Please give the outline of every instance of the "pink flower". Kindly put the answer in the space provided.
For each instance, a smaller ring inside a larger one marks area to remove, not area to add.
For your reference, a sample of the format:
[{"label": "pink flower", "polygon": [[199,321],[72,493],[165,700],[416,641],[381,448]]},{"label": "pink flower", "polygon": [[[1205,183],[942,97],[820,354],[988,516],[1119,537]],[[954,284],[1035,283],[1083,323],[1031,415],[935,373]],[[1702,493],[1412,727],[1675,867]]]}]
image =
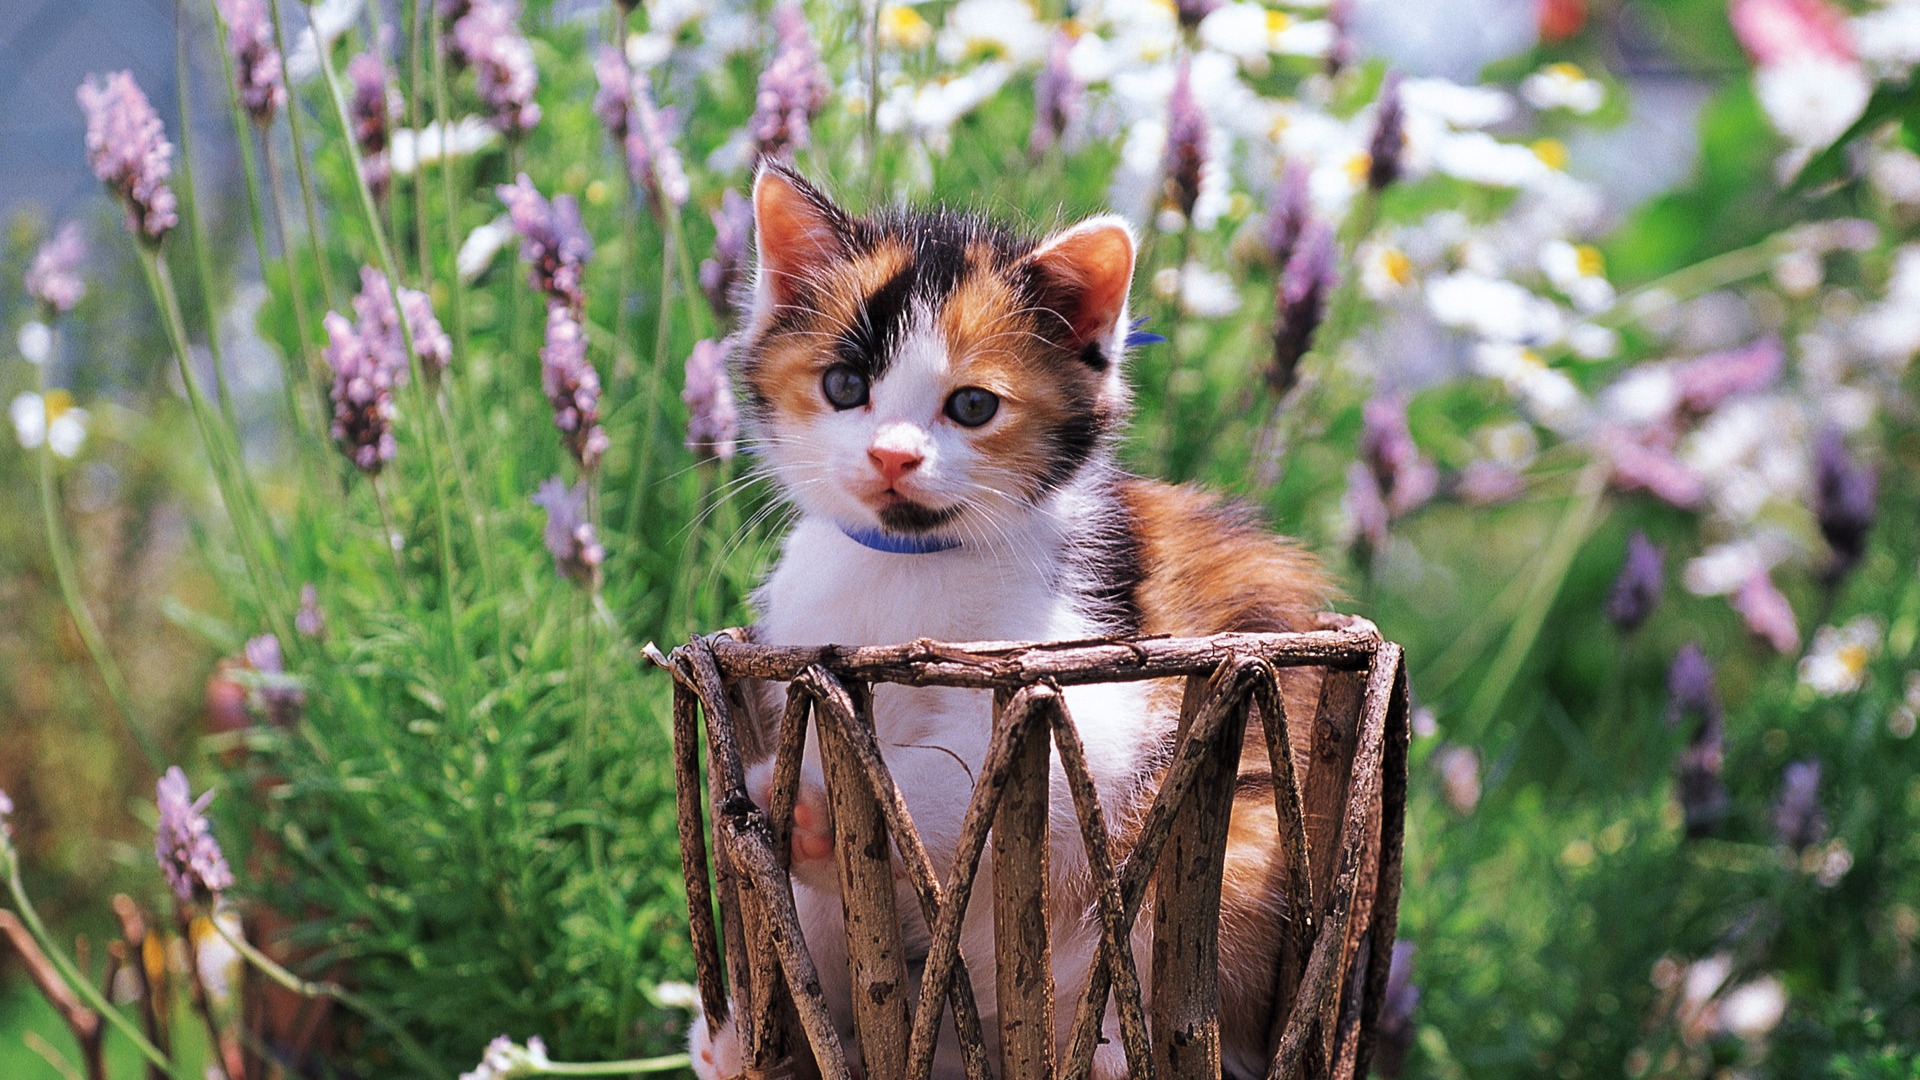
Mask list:
[{"label": "pink flower", "polygon": [[[359,323],[356,329],[371,354],[389,372],[392,386],[404,386],[409,374],[407,344],[395,311],[388,280],[378,269],[362,266],[362,290],[351,300]],[[411,336],[415,355],[430,383],[445,371],[451,359],[451,341],[434,314],[429,298],[419,290],[401,287],[398,291],[407,331]]]},{"label": "pink flower", "polygon": [[1730,0],[1729,15],[1736,37],[1758,65],[1767,66],[1800,59],[1822,59],[1843,62],[1854,62],[1856,54],[1845,19],[1845,13],[1821,0]]},{"label": "pink flower", "polygon": [[533,99],[539,82],[531,47],[518,28],[519,7],[511,0],[475,0],[453,25],[452,34],[456,55],[475,68],[477,92],[492,114],[489,122],[503,134],[513,138],[529,131],[540,121],[541,109]]},{"label": "pink flower", "polygon": [[593,254],[593,243],[582,223],[577,203],[571,196],[561,194],[548,201],[535,187],[524,172],[513,185],[499,185],[495,192],[508,209],[512,226],[522,240],[521,255],[530,265],[530,282],[534,287],[578,312],[584,304],[582,288],[586,264]]},{"label": "pink flower", "polygon": [[128,228],[147,243],[157,245],[178,222],[175,197],[167,183],[173,150],[158,116],[128,71],[110,73],[100,82],[92,75],[78,88],[77,98],[87,118],[85,142],[90,166],[97,177],[125,201]]},{"label": "pink flower", "polygon": [[1178,66],[1168,104],[1166,141],[1162,159],[1165,202],[1190,219],[1199,197],[1209,137],[1207,118],[1193,95],[1188,62],[1183,58]]},{"label": "pink flower", "polygon": [[592,471],[611,442],[600,424],[598,401],[601,389],[597,372],[587,357],[584,333],[571,310],[564,305],[550,305],[545,345],[541,351],[543,388],[553,409],[555,426],[562,434],[569,450],[585,471]]},{"label": "pink flower", "polygon": [[756,110],[748,124],[748,132],[760,156],[787,160],[810,143],[810,120],[824,105],[832,89],[800,5],[785,2],[773,12],[778,43],[776,54],[760,77],[756,94]]},{"label": "pink flower", "polygon": [[156,786],[159,817],[156,838],[156,858],[177,898],[183,903],[212,899],[234,884],[234,878],[203,812],[213,794],[210,790],[194,801],[186,776],[177,765],[168,769]]},{"label": "pink flower", "polygon": [[1036,115],[1029,139],[1029,153],[1038,156],[1048,151],[1058,142],[1084,109],[1084,88],[1071,72],[1069,57],[1076,38],[1064,29],[1056,32],[1050,42],[1045,63],[1035,82]]},{"label": "pink flower", "polygon": [[1675,366],[1672,372],[1675,387],[1681,406],[1696,414],[1708,413],[1733,396],[1766,388],[1779,378],[1784,366],[1784,350],[1780,338],[1769,336],[1746,346],[1703,355]]},{"label": "pink flower", "polygon": [[738,429],[736,408],[726,369],[726,358],[734,341],[731,337],[720,341],[702,340],[696,344],[685,365],[685,387],[681,395],[689,410],[686,448],[723,460],[729,460],[736,450]]},{"label": "pink flower", "polygon": [[25,276],[24,285],[28,295],[56,315],[72,309],[85,294],[86,284],[78,271],[87,254],[85,235],[79,223],[70,221],[64,224],[54,236],[37,250]]},{"label": "pink flower", "polygon": [[385,65],[377,55],[362,52],[350,60],[346,70],[352,88],[348,103],[355,141],[361,155],[367,181],[375,199],[383,199],[388,191],[391,169],[388,149],[391,123],[403,106],[398,94],[389,84]]},{"label": "pink flower", "polygon": [[241,103],[255,122],[263,126],[270,124],[276,111],[287,99],[281,55],[276,45],[267,0],[217,0],[219,13],[228,26],[228,47],[234,61],[236,82]]},{"label": "pink flower", "polygon": [[396,455],[396,445],[392,430],[394,407],[392,399],[393,372],[388,363],[379,358],[344,316],[329,311],[323,320],[329,342],[323,354],[335,373],[329,396],[335,408],[330,433],[341,450],[356,467],[368,475],[375,475]]},{"label": "pink flower", "polygon": [[703,261],[699,269],[700,284],[715,313],[724,321],[735,316],[734,293],[748,259],[753,217],[751,202],[731,187],[723,194],[721,205],[710,216],[716,232],[711,257]]},{"label": "pink flower", "polygon": [[1731,605],[1741,616],[1748,630],[1782,654],[1793,654],[1799,651],[1800,636],[1795,615],[1789,602],[1774,584],[1765,568],[1756,568],[1731,599]]},{"label": "pink flower", "polygon": [[1700,476],[1668,451],[1616,427],[1601,434],[1600,443],[1612,469],[1612,484],[1623,491],[1643,490],[1672,505],[1685,509],[1697,509],[1706,499],[1706,484]]},{"label": "pink flower", "polygon": [[586,514],[587,485],[582,482],[570,488],[556,475],[541,484],[531,501],[547,511],[547,522],[544,534],[545,542],[555,561],[556,571],[562,576],[592,590],[597,584],[605,553]]}]

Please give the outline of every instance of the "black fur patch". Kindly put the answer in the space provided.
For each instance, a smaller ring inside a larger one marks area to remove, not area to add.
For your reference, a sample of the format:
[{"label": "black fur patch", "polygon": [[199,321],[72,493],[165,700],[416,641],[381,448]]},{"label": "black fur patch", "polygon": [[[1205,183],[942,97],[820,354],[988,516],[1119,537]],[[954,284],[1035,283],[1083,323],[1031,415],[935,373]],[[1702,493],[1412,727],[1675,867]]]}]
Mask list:
[{"label": "black fur patch", "polygon": [[1111,621],[1111,633],[1126,635],[1139,633],[1142,622],[1142,613],[1137,592],[1145,576],[1143,547],[1139,538],[1137,524],[1131,508],[1115,494],[1112,501],[1121,511],[1086,538],[1087,557],[1096,574],[1093,595],[1099,615]]},{"label": "black fur patch", "polygon": [[882,524],[889,530],[899,533],[913,534],[927,532],[949,523],[959,515],[961,509],[958,505],[941,508],[935,508],[912,502],[902,501],[888,504],[877,512]]}]

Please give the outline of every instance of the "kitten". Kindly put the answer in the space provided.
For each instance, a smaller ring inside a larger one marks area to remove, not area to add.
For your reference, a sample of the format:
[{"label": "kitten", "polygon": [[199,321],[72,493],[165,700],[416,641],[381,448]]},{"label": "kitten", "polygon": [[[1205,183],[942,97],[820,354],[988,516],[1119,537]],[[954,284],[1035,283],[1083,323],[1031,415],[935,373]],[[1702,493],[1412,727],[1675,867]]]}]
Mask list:
[{"label": "kitten", "polygon": [[[758,264],[747,327],[734,354],[760,461],[801,514],[757,597],[759,640],[774,644],[1081,639],[1100,636],[1309,629],[1329,590],[1315,560],[1213,495],[1126,475],[1113,448],[1131,402],[1122,369],[1136,243],[1121,218],[1099,216],[1037,240],[952,210],[891,210],[871,219],[850,216],[788,168],[764,165],[753,188]],[[1246,744],[1228,846],[1220,947],[1224,1055],[1230,1076],[1263,1074],[1285,882],[1263,737],[1253,729]],[[873,716],[879,740],[937,869],[947,873],[990,732],[991,694],[977,689],[876,686]],[[1170,759],[1181,688],[1173,683],[1079,686],[1065,692],[1120,853]],[[844,936],[823,782],[810,732],[791,844],[797,906],[834,1016],[853,1047]],[[1052,780],[1052,944],[1061,1040],[1100,944],[1093,899],[1067,786],[1056,760]],[[961,936],[989,1043],[997,1036],[989,850]],[[740,1068],[737,1038],[697,1023],[691,1039],[700,1076],[731,1076]],[[1318,676],[1288,668],[1282,686],[1290,717],[1311,717]],[[1126,1076],[1115,1018],[1110,1012],[1095,1075]],[[899,900],[911,953],[924,954],[928,931],[904,882]],[[764,805],[773,763],[763,760],[749,770],[750,790]],[[944,1039],[935,1071],[958,1076],[957,1048]],[[1304,777],[1306,723],[1295,722],[1295,765]],[[1134,942],[1146,977],[1146,913]]]}]

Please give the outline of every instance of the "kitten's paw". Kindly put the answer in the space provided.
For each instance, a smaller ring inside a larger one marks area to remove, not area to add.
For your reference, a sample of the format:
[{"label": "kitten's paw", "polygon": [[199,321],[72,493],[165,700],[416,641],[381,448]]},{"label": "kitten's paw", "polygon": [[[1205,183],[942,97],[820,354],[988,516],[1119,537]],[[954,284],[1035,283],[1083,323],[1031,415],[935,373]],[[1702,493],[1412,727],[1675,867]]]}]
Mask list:
[{"label": "kitten's paw", "polygon": [[[796,869],[809,864],[822,864],[833,855],[834,841],[828,807],[828,798],[822,782],[803,766],[793,812],[789,846]],[[771,812],[773,773],[773,762],[762,762],[749,771],[747,779],[749,792],[759,805]]]},{"label": "kitten's paw", "polygon": [[723,1024],[717,1033],[709,1031],[704,1015],[695,1017],[689,1032],[689,1052],[692,1059],[692,1071],[701,1080],[729,1080],[743,1071],[743,1057],[737,1032],[731,1020]]}]

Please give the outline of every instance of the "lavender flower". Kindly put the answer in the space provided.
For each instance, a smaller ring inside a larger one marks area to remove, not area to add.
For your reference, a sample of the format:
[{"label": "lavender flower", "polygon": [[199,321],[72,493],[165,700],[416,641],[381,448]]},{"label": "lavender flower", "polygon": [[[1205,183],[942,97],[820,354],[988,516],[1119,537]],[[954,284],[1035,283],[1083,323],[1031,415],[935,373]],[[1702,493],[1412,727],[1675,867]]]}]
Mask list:
[{"label": "lavender flower", "polygon": [[254,705],[274,726],[287,727],[296,722],[306,700],[305,691],[297,680],[287,673],[279,639],[270,633],[252,638],[245,643],[243,653],[248,665],[259,675],[260,681],[252,695]]},{"label": "lavender flower", "polygon": [[347,66],[347,74],[352,87],[348,107],[353,132],[369,188],[376,199],[385,199],[390,186],[391,168],[389,149],[391,123],[403,106],[398,94],[389,84],[385,64],[374,53],[362,53],[352,57]]},{"label": "lavender flower", "polygon": [[1429,500],[1437,488],[1438,470],[1431,461],[1421,457],[1408,427],[1404,401],[1396,397],[1375,397],[1363,407],[1360,455],[1374,476],[1390,514],[1395,517],[1406,514]]},{"label": "lavender flower", "polygon": [[1772,813],[1775,834],[1781,843],[1797,852],[1821,841],[1826,835],[1827,823],[1817,798],[1822,769],[1818,758],[1788,763]]},{"label": "lavender flower", "polygon": [[1364,462],[1356,461],[1349,466],[1346,489],[1342,503],[1352,526],[1354,543],[1368,552],[1379,552],[1387,543],[1390,515],[1378,481],[1373,472]]},{"label": "lavender flower", "polygon": [[1833,558],[1827,573],[1828,583],[1836,584],[1850,573],[1865,556],[1867,537],[1877,515],[1877,476],[1871,467],[1850,457],[1840,432],[1829,428],[1819,435],[1815,448],[1814,475],[1815,512],[1822,533],[1832,550]]},{"label": "lavender flower", "polygon": [[8,819],[15,811],[15,806],[5,790],[0,788],[0,846],[4,846],[12,834],[12,827]]},{"label": "lavender flower", "polygon": [[774,12],[777,42],[776,54],[760,77],[756,93],[756,110],[748,124],[748,133],[761,157],[790,161],[795,153],[810,144],[810,120],[824,105],[832,89],[803,12],[797,3],[782,3]]},{"label": "lavender flower", "polygon": [[1610,482],[1621,490],[1630,491],[1643,489],[1663,501],[1683,509],[1695,509],[1705,502],[1707,492],[1704,479],[1655,440],[1650,440],[1618,428],[1602,431],[1598,440],[1611,468]]},{"label": "lavender flower", "polygon": [[393,370],[377,356],[345,316],[329,311],[323,321],[330,341],[323,353],[336,375],[329,394],[335,408],[330,435],[356,468],[371,476],[376,475],[397,450],[391,426],[395,408],[392,400]]},{"label": "lavender flower", "polygon": [[228,47],[234,61],[236,81],[241,102],[255,123],[263,127],[270,124],[275,113],[287,100],[281,55],[276,45],[267,0],[216,0],[220,15],[229,27]]},{"label": "lavender flower", "polygon": [[547,521],[544,537],[559,574],[590,590],[597,587],[600,569],[605,553],[585,512],[587,486],[584,481],[570,488],[556,475],[541,484],[532,501],[547,511]]},{"label": "lavender flower", "polygon": [[1383,81],[1376,104],[1375,126],[1370,140],[1367,179],[1369,189],[1376,193],[1395,183],[1401,177],[1404,167],[1405,119],[1400,90],[1400,75],[1396,72],[1389,72]]},{"label": "lavender flower", "polygon": [[1452,486],[1452,493],[1467,504],[1474,506],[1487,506],[1511,501],[1525,492],[1526,479],[1519,470],[1510,465],[1487,459],[1470,461],[1456,477]]},{"label": "lavender flower", "polygon": [[1783,344],[1778,337],[1767,337],[1747,346],[1700,356],[1674,367],[1672,374],[1681,407],[1698,416],[1711,412],[1731,396],[1763,389],[1773,383],[1783,371],[1785,356]]},{"label": "lavender flower", "polygon": [[596,371],[586,356],[586,341],[581,327],[568,307],[557,304],[550,306],[545,346],[541,351],[543,388],[553,408],[555,425],[562,434],[569,449],[583,470],[593,471],[609,444],[609,439],[599,421],[600,382]]},{"label": "lavender flower", "polygon": [[84,233],[78,222],[69,221],[62,226],[55,235],[38,249],[25,275],[24,285],[27,293],[52,315],[59,315],[71,310],[86,293],[86,283],[79,273],[80,266],[87,256],[87,245]]},{"label": "lavender flower", "polygon": [[1199,197],[1209,136],[1207,120],[1192,92],[1189,64],[1183,57],[1176,71],[1173,87],[1168,100],[1167,130],[1162,162],[1164,201],[1189,220]]},{"label": "lavender flower", "polygon": [[1625,633],[1631,633],[1645,623],[1661,602],[1664,590],[1665,568],[1665,551],[1653,544],[1643,531],[1636,531],[1629,539],[1625,560],[1605,605],[1605,613],[1618,629]]},{"label": "lavender flower", "polygon": [[1029,139],[1029,153],[1038,158],[1054,147],[1083,110],[1084,88],[1070,70],[1069,59],[1075,38],[1065,29],[1056,31],[1049,44],[1046,60],[1035,82],[1036,115]]},{"label": "lavender flower", "polygon": [[1689,642],[1681,648],[1669,669],[1667,723],[1669,727],[1676,727],[1689,716],[1698,717],[1703,724],[1720,722],[1721,707],[1717,694],[1716,676],[1710,662],[1697,644]]},{"label": "lavender flower", "polygon": [[1289,159],[1284,166],[1271,200],[1272,207],[1267,220],[1264,250],[1272,266],[1283,270],[1287,267],[1310,220],[1310,170],[1297,159]]},{"label": "lavender flower", "polygon": [[515,138],[531,130],[541,118],[541,109],[534,100],[538,79],[531,48],[518,28],[519,8],[512,0],[475,0],[453,25],[452,37],[458,57],[475,68],[477,92],[491,114],[488,121],[504,135]]},{"label": "lavender flower", "polygon": [[234,877],[204,815],[204,809],[214,794],[210,790],[194,801],[186,776],[177,765],[168,769],[157,784],[158,823],[155,849],[158,862],[177,898],[183,903],[212,900],[234,884]]},{"label": "lavender flower", "polygon": [[702,340],[696,344],[685,365],[685,387],[681,395],[690,410],[686,448],[728,461],[736,451],[738,430],[736,409],[726,369],[726,359],[734,340],[730,337],[720,341]]},{"label": "lavender flower", "polygon": [[[396,388],[405,384],[409,371],[407,345],[394,306],[388,278],[372,266],[362,266],[362,288],[352,302],[359,323],[356,329],[369,351],[390,374],[391,385]],[[451,360],[451,341],[433,312],[430,300],[423,291],[399,287],[400,311],[404,315],[407,333],[411,335],[414,353],[430,383],[444,373]]]},{"label": "lavender flower", "polygon": [[521,257],[530,264],[530,284],[578,313],[584,306],[582,288],[585,266],[593,252],[593,244],[582,223],[577,204],[570,195],[558,195],[548,202],[523,172],[515,184],[498,186],[496,192],[508,209],[513,228],[521,238]]},{"label": "lavender flower", "polygon": [[111,73],[100,82],[91,76],[78,89],[77,98],[86,115],[87,127],[85,141],[89,162],[96,176],[125,201],[128,228],[146,242],[156,246],[177,223],[175,196],[167,184],[173,150],[158,116],[128,71]]},{"label": "lavender flower", "polygon": [[711,214],[715,235],[711,257],[703,261],[699,269],[699,278],[703,290],[717,316],[725,323],[737,315],[734,295],[748,257],[753,215],[751,202],[736,190],[728,189],[722,196],[721,206]]},{"label": "lavender flower", "polygon": [[668,136],[670,121],[668,114],[655,105],[650,91],[642,80],[633,83],[631,99],[631,128],[624,141],[629,175],[646,189],[656,213],[684,206],[689,196],[689,183],[679,154]]},{"label": "lavender flower", "polygon": [[618,48],[605,44],[596,52],[594,66],[598,87],[594,101],[594,110],[616,144],[624,144],[629,130],[629,117],[632,88],[632,75],[624,56]]},{"label": "lavender flower", "polygon": [[1299,362],[1308,352],[1325,313],[1326,301],[1338,280],[1335,265],[1335,249],[1332,229],[1318,220],[1307,222],[1278,281],[1273,336],[1273,356],[1265,377],[1275,395],[1285,395],[1294,385]]},{"label": "lavender flower", "polygon": [[1353,0],[1330,0],[1327,9],[1326,20],[1331,31],[1325,65],[1328,76],[1338,76],[1352,63],[1354,56],[1353,38],[1351,29],[1353,14]]},{"label": "lavender flower", "polygon": [[1413,958],[1416,950],[1413,942],[1400,938],[1394,945],[1378,1018],[1374,1068],[1382,1076],[1393,1078],[1401,1075],[1406,1055],[1411,1048],[1415,1035],[1414,1014],[1421,996],[1418,988],[1412,981]]},{"label": "lavender flower", "polygon": [[1205,18],[1223,5],[1225,0],[1175,0],[1174,5],[1177,18],[1182,27],[1189,30],[1195,29]]},{"label": "lavender flower", "polygon": [[1732,607],[1742,618],[1749,632],[1782,654],[1795,654],[1799,651],[1800,635],[1795,614],[1790,603],[1775,585],[1765,568],[1756,568],[1736,592],[1731,601]]},{"label": "lavender flower", "polygon": [[302,636],[312,639],[317,639],[325,635],[325,619],[319,605],[316,585],[306,582],[301,589],[299,606],[294,619],[295,630]]}]

